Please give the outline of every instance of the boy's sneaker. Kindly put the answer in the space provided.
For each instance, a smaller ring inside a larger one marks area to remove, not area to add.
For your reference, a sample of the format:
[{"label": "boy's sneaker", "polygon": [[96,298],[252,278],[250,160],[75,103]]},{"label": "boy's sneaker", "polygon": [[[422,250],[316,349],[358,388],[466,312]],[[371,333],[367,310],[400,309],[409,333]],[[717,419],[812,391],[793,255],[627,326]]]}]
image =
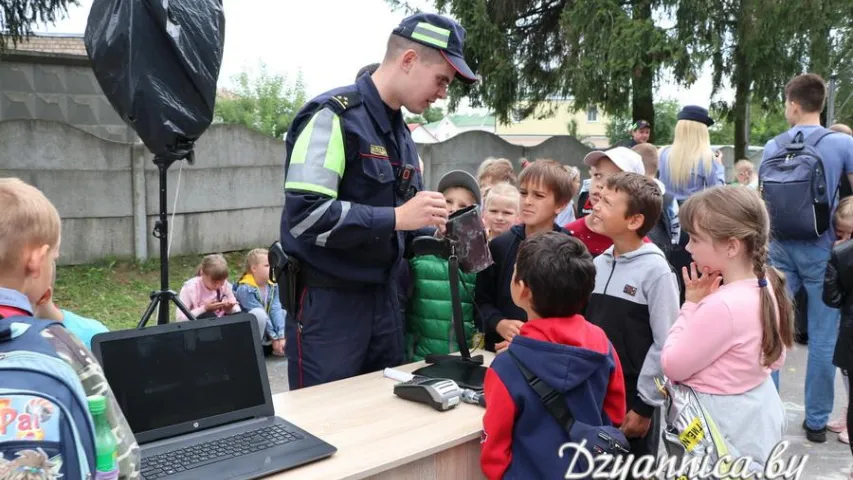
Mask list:
[{"label": "boy's sneaker", "polygon": [[830,421],[827,425],[827,429],[832,432],[837,433],[841,433],[847,429],[847,421],[846,423],[847,415],[847,408],[845,407],[842,411],[841,415],[837,419]]},{"label": "boy's sneaker", "polygon": [[845,430],[838,434],[838,440],[842,443],[850,445],[849,444],[849,439],[848,432],[849,431]]},{"label": "boy's sneaker", "polygon": [[826,442],[826,427],[819,429],[812,429],[807,426],[804,419],[802,426],[806,433],[806,438],[810,441],[814,443],[822,443]]}]

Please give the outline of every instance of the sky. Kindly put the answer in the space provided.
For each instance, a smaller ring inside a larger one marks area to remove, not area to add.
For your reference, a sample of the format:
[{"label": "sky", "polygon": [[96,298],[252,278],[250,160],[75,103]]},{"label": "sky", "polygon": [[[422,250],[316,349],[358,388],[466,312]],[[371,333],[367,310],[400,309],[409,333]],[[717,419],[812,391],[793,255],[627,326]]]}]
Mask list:
[{"label": "sky", "polygon": [[[301,70],[308,96],[312,97],[332,88],[352,83],[356,72],[364,65],[381,61],[388,35],[406,14],[401,11],[394,12],[385,0],[225,0],[225,50],[218,85],[227,89],[234,76],[245,70],[256,71],[261,62],[265,63],[269,72],[286,75],[292,80]],[[676,86],[664,80],[656,93],[656,100],[670,98],[679,101],[682,105],[691,104],[708,107],[710,103],[711,78],[709,70],[689,89]],[[55,25],[35,25],[35,32],[83,34],[93,0],[79,0],[80,6],[71,6],[66,17],[58,20]],[[413,3],[428,11],[428,0],[418,0]],[[728,99],[734,95],[726,88],[721,97]]]}]

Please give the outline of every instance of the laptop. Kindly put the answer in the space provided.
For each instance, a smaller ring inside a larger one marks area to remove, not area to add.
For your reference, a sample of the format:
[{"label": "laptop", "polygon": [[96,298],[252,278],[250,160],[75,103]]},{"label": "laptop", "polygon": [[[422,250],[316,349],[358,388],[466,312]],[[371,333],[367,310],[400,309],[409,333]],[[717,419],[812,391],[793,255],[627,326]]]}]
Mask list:
[{"label": "laptop", "polygon": [[208,320],[182,322],[139,329],[101,333],[92,338],[92,349],[141,448],[143,479],[253,479],[299,466],[334,455],[336,448],[275,415],[257,323],[251,314],[239,314]]}]

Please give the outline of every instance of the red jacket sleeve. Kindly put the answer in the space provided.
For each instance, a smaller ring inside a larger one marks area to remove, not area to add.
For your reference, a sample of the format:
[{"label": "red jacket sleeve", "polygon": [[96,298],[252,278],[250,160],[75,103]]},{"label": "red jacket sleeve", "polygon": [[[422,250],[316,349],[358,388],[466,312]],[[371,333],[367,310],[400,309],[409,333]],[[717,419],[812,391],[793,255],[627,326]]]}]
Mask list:
[{"label": "red jacket sleeve", "polygon": [[[515,406],[507,389],[498,376],[492,369],[488,369],[485,377],[484,388],[484,393],[486,401],[486,412],[483,418],[483,432],[481,442],[481,457],[480,461],[483,474],[490,480],[501,479],[511,463],[512,457],[512,433],[516,414]],[[623,413],[624,411],[624,392],[623,394]]]},{"label": "red jacket sleeve", "polygon": [[604,401],[604,411],[615,426],[620,426],[624,420],[627,408],[626,403],[626,396],[624,379],[621,364],[615,349],[610,349],[615,362],[615,367],[611,373],[607,391]]}]

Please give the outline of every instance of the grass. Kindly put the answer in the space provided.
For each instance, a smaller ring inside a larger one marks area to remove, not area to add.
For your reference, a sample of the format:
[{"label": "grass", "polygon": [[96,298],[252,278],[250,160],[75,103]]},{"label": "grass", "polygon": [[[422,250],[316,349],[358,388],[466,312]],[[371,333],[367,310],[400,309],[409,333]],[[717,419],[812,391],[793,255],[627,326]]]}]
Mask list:
[{"label": "grass", "polygon": [[[72,311],[80,315],[101,321],[111,330],[135,328],[150,301],[150,293],[160,288],[160,268],[159,259],[153,259],[141,263],[131,260],[104,260],[94,264],[58,267],[54,300],[59,308]],[[169,288],[178,292],[185,281],[195,275],[203,255],[172,257],[169,264]],[[229,280],[233,283],[241,272],[247,252],[231,252],[225,254],[231,273]],[[176,306],[170,304],[170,318],[174,319]],[[148,324],[155,325],[157,321],[156,311]]]}]

